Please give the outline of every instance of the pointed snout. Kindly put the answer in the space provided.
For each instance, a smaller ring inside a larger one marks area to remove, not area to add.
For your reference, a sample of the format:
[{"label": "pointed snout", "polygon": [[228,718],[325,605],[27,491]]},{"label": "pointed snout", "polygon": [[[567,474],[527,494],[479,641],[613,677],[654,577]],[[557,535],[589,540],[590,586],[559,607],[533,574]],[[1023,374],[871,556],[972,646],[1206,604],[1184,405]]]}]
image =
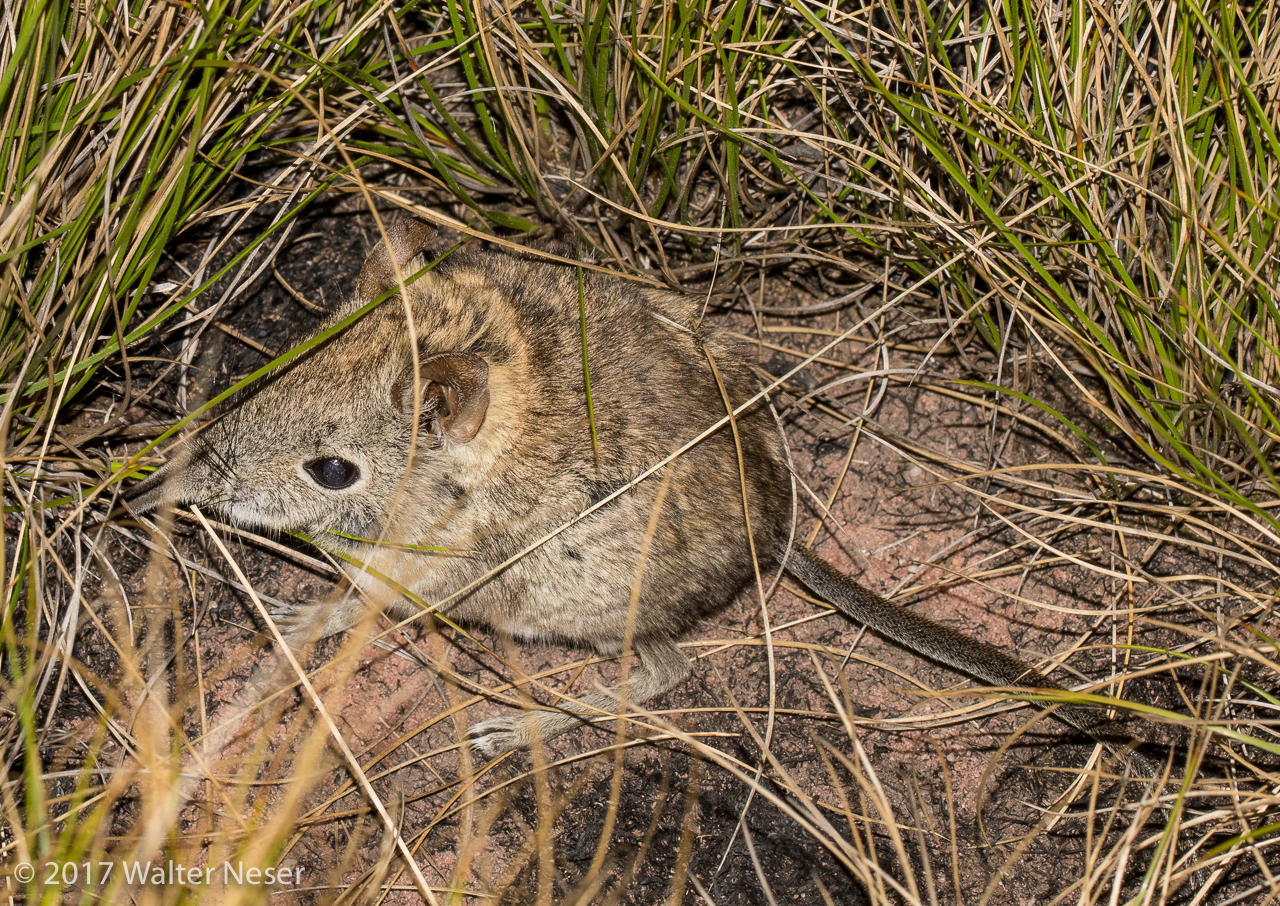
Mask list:
[{"label": "pointed snout", "polygon": [[198,443],[185,445],[176,451],[167,462],[146,478],[125,491],[123,497],[131,511],[140,515],[153,511],[162,506],[172,506],[195,502],[191,489],[193,472],[199,471],[199,462],[202,458],[202,445]]},{"label": "pointed snout", "polygon": [[179,482],[171,480],[177,473],[175,460],[171,460],[142,481],[136,484],[123,495],[129,506],[135,513],[144,514],[164,505],[180,503]]}]

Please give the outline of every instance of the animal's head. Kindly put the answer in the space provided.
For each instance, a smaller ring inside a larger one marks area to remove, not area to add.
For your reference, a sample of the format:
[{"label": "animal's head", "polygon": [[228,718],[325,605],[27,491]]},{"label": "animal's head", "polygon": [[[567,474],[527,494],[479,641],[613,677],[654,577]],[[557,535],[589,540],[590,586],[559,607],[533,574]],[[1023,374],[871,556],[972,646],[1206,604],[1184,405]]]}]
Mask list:
[{"label": "animal's head", "polygon": [[[196,504],[221,514],[236,525],[280,531],[303,530],[318,538],[327,532],[374,538],[403,484],[411,449],[424,456],[444,454],[471,443],[484,426],[490,400],[488,363],[472,353],[432,348],[430,337],[419,336],[416,368],[405,330],[405,307],[393,298],[273,375],[233,403],[225,413],[129,495],[135,509],[145,511],[163,504]],[[387,244],[379,243],[367,259],[357,280],[356,304],[382,296],[422,266],[420,255],[432,233],[417,221],[401,221],[389,227]],[[431,293],[424,284],[417,296]]]}]

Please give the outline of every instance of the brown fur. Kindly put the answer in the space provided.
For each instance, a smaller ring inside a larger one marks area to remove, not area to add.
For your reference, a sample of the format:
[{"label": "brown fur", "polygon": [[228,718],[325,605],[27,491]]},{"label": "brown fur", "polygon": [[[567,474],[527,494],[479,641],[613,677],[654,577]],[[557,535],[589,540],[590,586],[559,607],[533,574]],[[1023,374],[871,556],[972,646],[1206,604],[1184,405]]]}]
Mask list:
[{"label": "brown fur", "polygon": [[[750,367],[718,333],[697,328],[695,303],[679,295],[636,288],[616,279],[519,255],[470,252],[452,257],[240,400],[180,457],[138,489],[140,505],[191,502],[214,507],[240,526],[305,531],[320,544],[368,565],[368,573],[351,567],[351,578],[394,618],[410,617],[417,608],[374,576],[389,575],[428,604],[449,599],[724,418],[727,405],[707,359],[713,358],[731,404],[738,406],[759,391]],[[676,639],[735,596],[754,577],[734,437],[726,426],[620,497],[560,533],[444,609],[451,619],[484,624],[523,639],[559,639],[614,655],[629,643],[643,663],[628,682],[627,698],[637,704],[676,685],[689,671]],[[1013,657],[896,606],[852,582],[805,549],[786,564],[802,581],[851,616],[915,650],[995,684],[1060,688]],[[746,477],[746,500],[761,568],[774,568],[785,550],[791,516],[790,484],[780,437],[766,407],[759,403],[736,417]],[[334,321],[401,285],[422,263],[428,230],[403,220],[371,254],[357,281],[357,295]],[[472,728],[473,744],[491,756],[558,733],[578,722],[572,712],[540,711],[531,721],[518,716],[487,721]],[[343,631],[361,615],[357,609],[300,606],[290,615],[288,637],[294,643]],[[355,464],[361,476],[351,487],[327,490],[307,468],[330,457]],[[587,348],[598,450],[593,446],[582,360],[579,283],[586,315]],[[616,696],[600,693],[570,707],[585,713],[616,710]],[[1059,712],[1077,728],[1092,729],[1093,716],[1075,707]],[[463,554],[405,551],[404,544],[443,548]],[[638,570],[643,573],[634,615],[630,604]],[[651,523],[655,526],[647,558],[641,556]]]}]

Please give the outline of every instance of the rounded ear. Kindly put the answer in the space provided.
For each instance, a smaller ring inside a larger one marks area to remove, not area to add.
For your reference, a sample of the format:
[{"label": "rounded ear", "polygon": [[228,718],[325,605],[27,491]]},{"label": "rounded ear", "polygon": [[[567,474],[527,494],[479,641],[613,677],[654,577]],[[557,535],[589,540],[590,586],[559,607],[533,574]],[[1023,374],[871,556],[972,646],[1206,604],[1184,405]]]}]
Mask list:
[{"label": "rounded ear", "polygon": [[488,384],[488,364],[484,359],[469,353],[442,353],[420,361],[418,372],[422,395],[421,409],[414,411],[414,385],[411,366],[392,384],[390,401],[404,417],[414,417],[419,411],[423,418],[434,418],[441,432],[453,443],[466,444],[474,438],[484,423],[490,399]]},{"label": "rounded ear", "polygon": [[386,242],[378,242],[364,262],[356,284],[356,294],[359,299],[367,302],[391,290],[397,283],[396,272],[398,267],[403,279],[410,275],[409,264],[430,242],[435,235],[435,229],[424,221],[403,217],[386,226]]}]

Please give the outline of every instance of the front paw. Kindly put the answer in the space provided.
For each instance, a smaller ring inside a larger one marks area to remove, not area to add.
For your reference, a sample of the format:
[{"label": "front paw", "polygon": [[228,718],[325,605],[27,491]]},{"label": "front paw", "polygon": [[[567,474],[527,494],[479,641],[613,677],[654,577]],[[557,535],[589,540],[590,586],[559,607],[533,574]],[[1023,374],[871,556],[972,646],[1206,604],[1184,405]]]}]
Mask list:
[{"label": "front paw", "polygon": [[367,612],[357,599],[344,598],[333,602],[306,601],[295,604],[285,604],[271,612],[271,618],[289,646],[295,650],[301,650],[313,643],[348,630],[357,624]]},{"label": "front paw", "polygon": [[316,634],[316,607],[292,604],[279,606],[269,613],[270,619],[290,647],[296,650],[303,648],[308,641],[314,641]]},{"label": "front paw", "polygon": [[467,730],[467,736],[473,748],[487,758],[491,759],[503,754],[527,747],[530,741],[529,728],[530,718],[526,715],[495,718],[474,724]]}]

